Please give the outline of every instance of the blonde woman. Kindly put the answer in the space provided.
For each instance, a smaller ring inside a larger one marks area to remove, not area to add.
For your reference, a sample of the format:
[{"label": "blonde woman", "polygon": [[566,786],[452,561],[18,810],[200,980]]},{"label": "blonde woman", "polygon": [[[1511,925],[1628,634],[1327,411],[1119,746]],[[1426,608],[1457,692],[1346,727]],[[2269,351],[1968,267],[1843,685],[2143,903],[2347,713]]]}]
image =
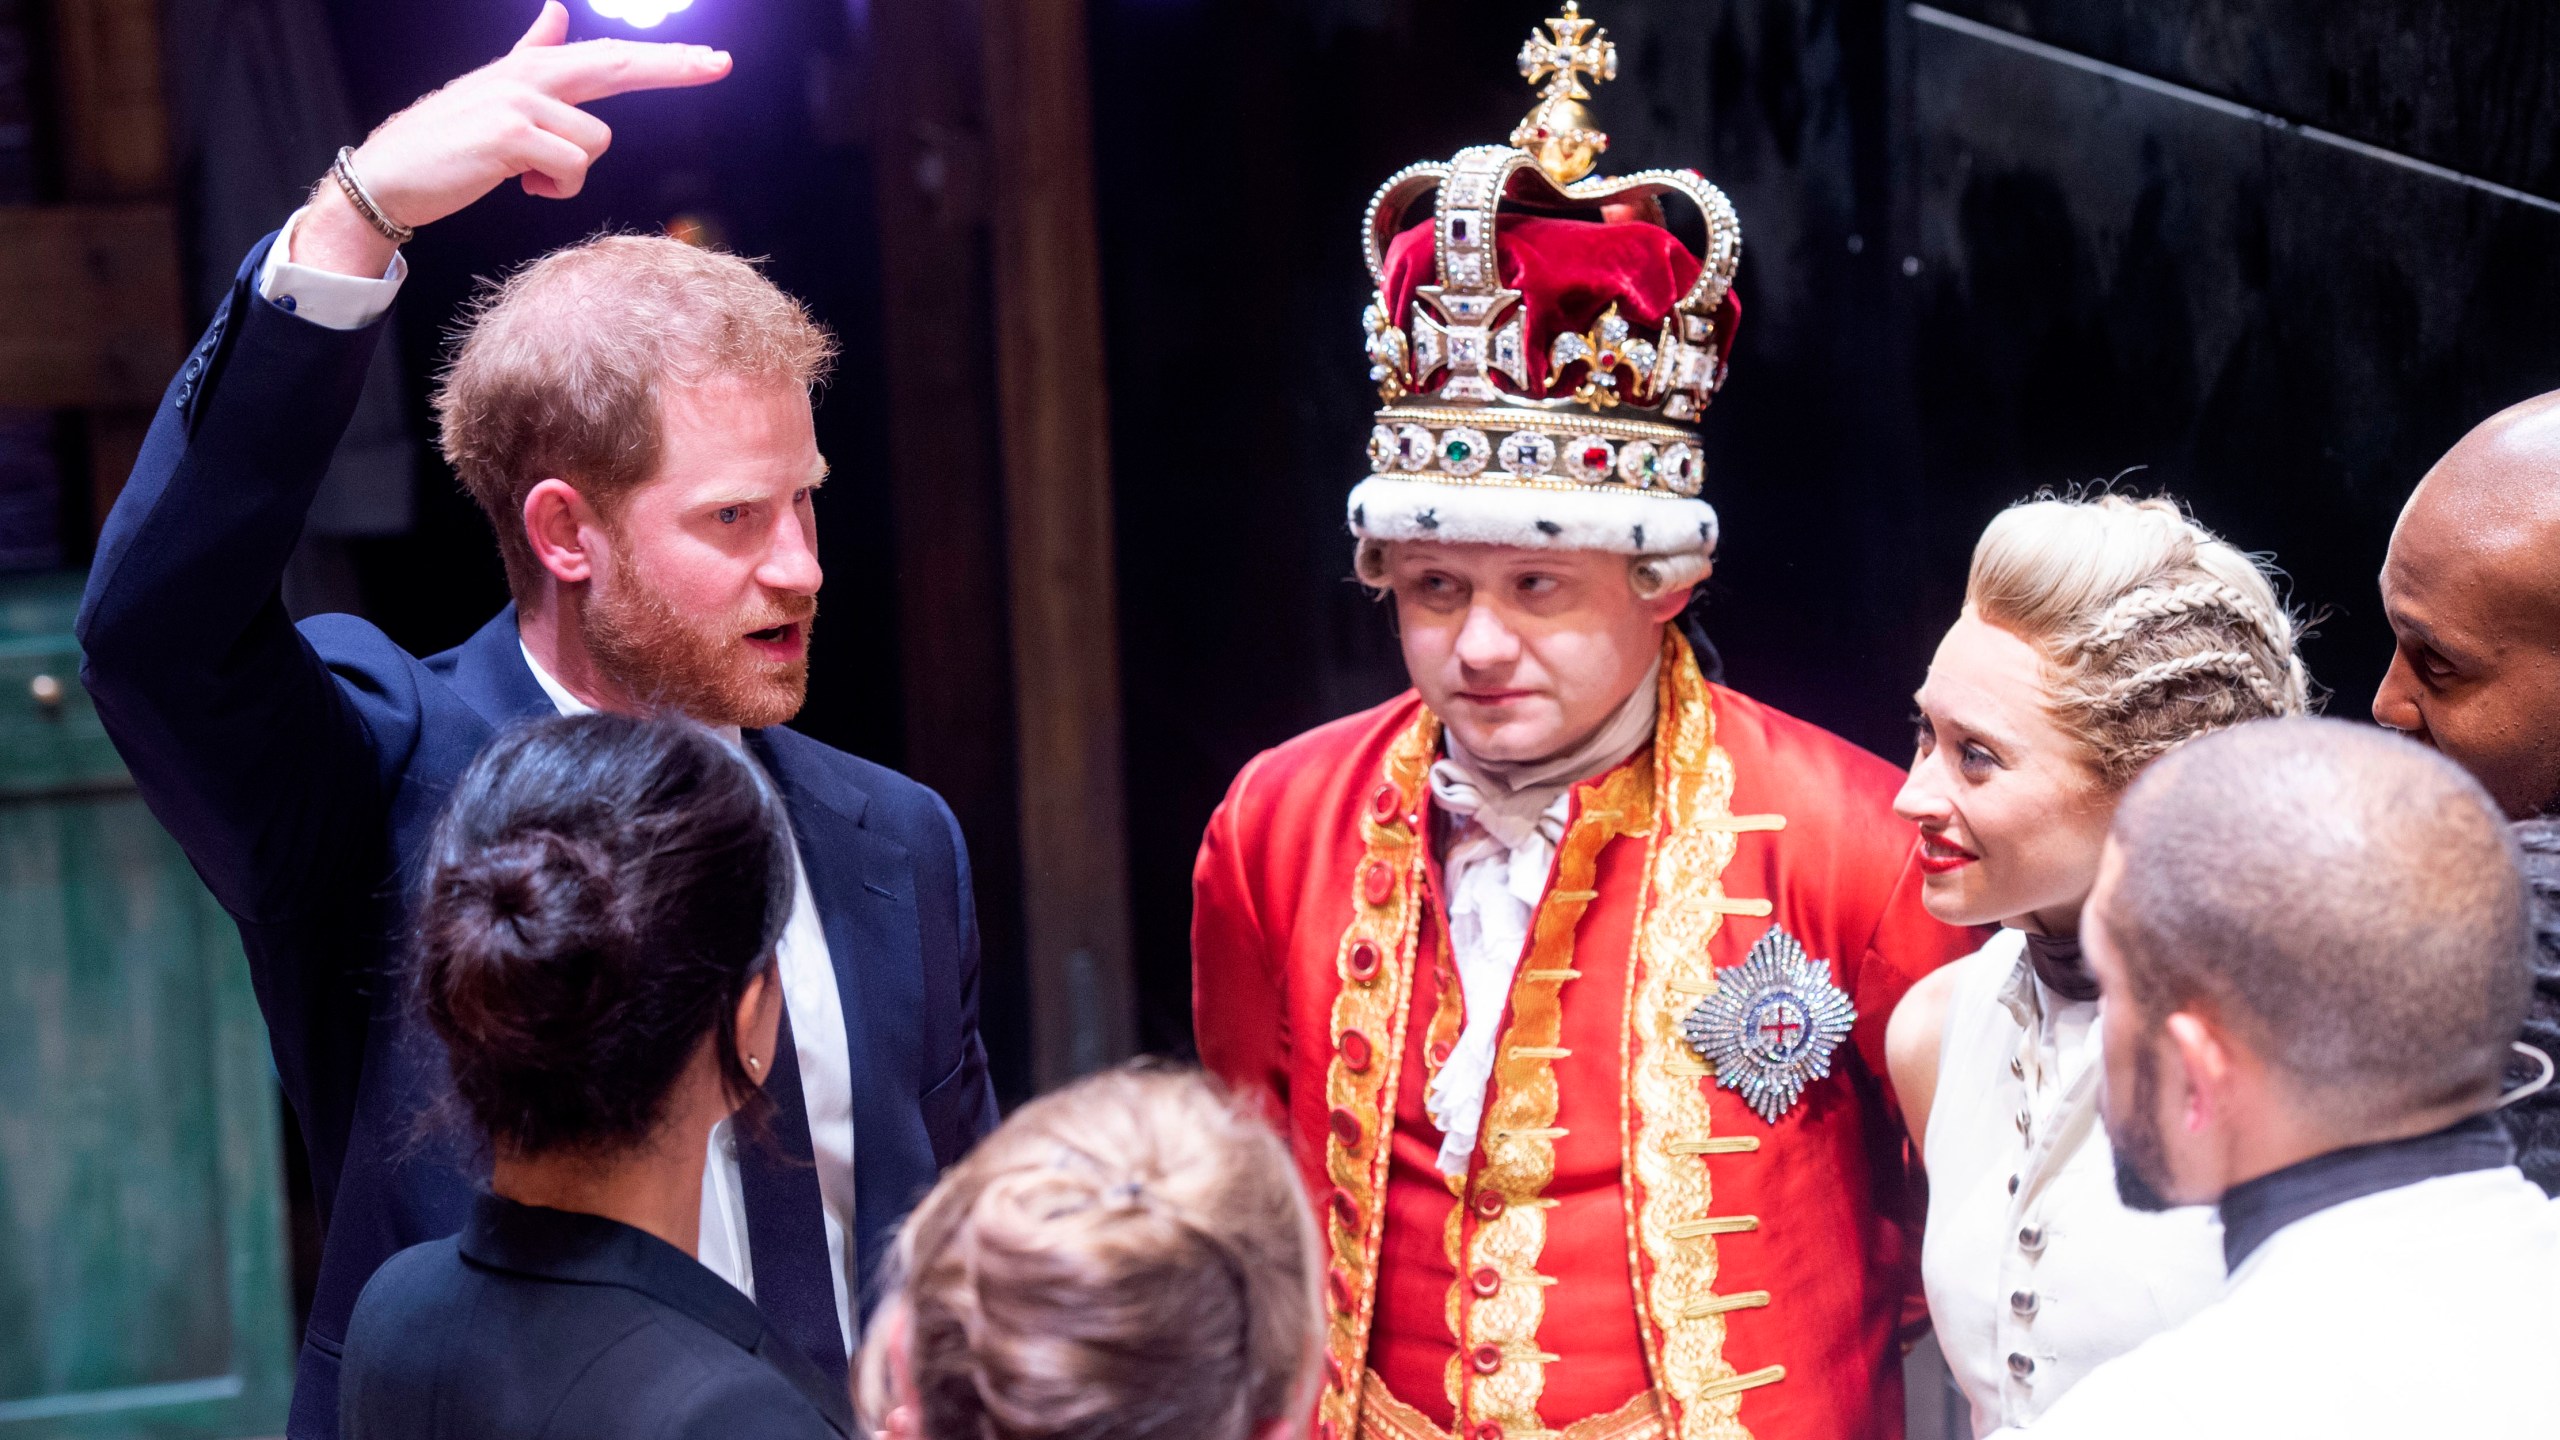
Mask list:
[{"label": "blonde woman", "polygon": [[1294,1440],[1312,1409],[1318,1322],[1316,1235],[1286,1149],[1269,1127],[1192,1072],[1127,1068],[1095,1077],[1026,1105],[945,1176],[904,1225],[891,1260],[890,1291],[862,1347],[859,1388],[865,1426],[894,1440]]},{"label": "blonde woman", "polygon": [[2224,1276],[2218,1226],[2208,1208],[2160,1211],[2129,1173],[2118,1172],[2097,1114],[2097,990],[2077,951],[2078,922],[2117,800],[2146,764],[2185,738],[2246,721],[2303,712],[2308,682],[2296,652],[2296,630],[2263,565],[2199,526],[2172,500],[2043,498],[2008,509],[1988,526],[1973,555],[1964,609],[1938,649],[1919,695],[1917,754],[1895,809],[1917,825],[1926,909],[1950,924],[2002,926],[1984,949],[1923,979],[1897,1007],[1887,1031],[1888,1065],[1931,1185],[1922,1266],[1930,1310],[1948,1366],[1970,1402],[1975,1435],[2031,1423],[2091,1368],[2182,1320],[2218,1292]]}]

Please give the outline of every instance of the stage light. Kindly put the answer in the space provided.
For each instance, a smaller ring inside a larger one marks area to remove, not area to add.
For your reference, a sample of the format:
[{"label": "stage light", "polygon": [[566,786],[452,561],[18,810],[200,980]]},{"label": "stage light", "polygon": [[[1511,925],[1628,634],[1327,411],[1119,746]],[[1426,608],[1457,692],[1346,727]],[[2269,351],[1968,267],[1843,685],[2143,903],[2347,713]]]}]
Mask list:
[{"label": "stage light", "polygon": [[589,0],[589,7],[600,17],[620,20],[627,24],[640,29],[654,28],[672,14],[688,9],[693,0]]}]

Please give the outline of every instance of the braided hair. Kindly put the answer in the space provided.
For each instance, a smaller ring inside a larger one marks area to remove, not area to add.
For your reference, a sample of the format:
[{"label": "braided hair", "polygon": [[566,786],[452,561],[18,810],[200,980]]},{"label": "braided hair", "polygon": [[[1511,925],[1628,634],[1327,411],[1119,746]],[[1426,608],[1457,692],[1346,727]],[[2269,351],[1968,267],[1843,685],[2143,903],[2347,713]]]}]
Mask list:
[{"label": "braided hair", "polygon": [[[1245,1440],[1258,1428],[1307,1408],[1319,1331],[1317,1237],[1286,1148],[1270,1128],[1192,1072],[1128,1067],[1096,1076],[1028,1104],[944,1177],[904,1225],[892,1257],[884,1316],[904,1308],[906,1373],[926,1440]],[[866,1422],[878,1428],[891,1404],[890,1327],[876,1322],[862,1350],[860,1394]]]},{"label": "braided hair", "polygon": [[2256,719],[2301,714],[2312,707],[2311,683],[2298,654],[2299,624],[2278,598],[2273,567],[2212,534],[2171,498],[2061,498],[2048,492],[2006,510],[1987,527],[1973,554],[1966,603],[1980,618],[2034,644],[2044,657],[2051,712],[2062,728],[2082,741],[2103,784],[2118,791],[2164,751],[2194,735]]}]

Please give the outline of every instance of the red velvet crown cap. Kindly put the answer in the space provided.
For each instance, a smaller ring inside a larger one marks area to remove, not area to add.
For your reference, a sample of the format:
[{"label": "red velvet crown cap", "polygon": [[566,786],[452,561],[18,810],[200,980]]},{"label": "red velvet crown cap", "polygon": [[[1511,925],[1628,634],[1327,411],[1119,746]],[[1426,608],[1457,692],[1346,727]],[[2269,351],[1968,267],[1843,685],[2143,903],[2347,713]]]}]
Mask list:
[{"label": "red velvet crown cap", "polygon": [[[1572,388],[1547,373],[1551,348],[1558,334],[1588,332],[1613,303],[1638,334],[1656,333],[1695,283],[1703,265],[1670,230],[1642,220],[1592,221],[1526,214],[1502,214],[1496,229],[1497,265],[1501,286],[1520,292],[1528,320],[1526,356],[1533,398],[1566,392]],[[1389,315],[1411,315],[1419,288],[1437,283],[1436,223],[1426,220],[1399,233],[1387,247],[1383,290]],[[1729,359],[1740,316],[1739,296],[1729,290],[1717,315],[1717,349]],[[1567,365],[1565,375],[1579,381],[1587,362]]]}]

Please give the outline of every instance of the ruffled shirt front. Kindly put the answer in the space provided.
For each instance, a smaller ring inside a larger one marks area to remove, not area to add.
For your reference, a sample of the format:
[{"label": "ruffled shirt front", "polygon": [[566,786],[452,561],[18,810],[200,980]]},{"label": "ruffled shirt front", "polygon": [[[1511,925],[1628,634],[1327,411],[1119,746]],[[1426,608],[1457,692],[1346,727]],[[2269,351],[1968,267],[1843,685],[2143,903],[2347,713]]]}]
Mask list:
[{"label": "ruffled shirt front", "polygon": [[1425,1092],[1426,1109],[1443,1136],[1436,1164],[1445,1175],[1464,1175],[1476,1146],[1487,1086],[1515,972],[1525,953],[1532,919],[1547,885],[1576,784],[1611,770],[1641,748],[1653,735],[1659,661],[1623,705],[1593,736],[1564,756],[1540,762],[1491,762],[1470,757],[1452,732],[1446,735],[1446,754],[1428,772],[1435,805],[1451,819],[1443,860],[1450,939],[1464,1010],[1460,1036]]}]

